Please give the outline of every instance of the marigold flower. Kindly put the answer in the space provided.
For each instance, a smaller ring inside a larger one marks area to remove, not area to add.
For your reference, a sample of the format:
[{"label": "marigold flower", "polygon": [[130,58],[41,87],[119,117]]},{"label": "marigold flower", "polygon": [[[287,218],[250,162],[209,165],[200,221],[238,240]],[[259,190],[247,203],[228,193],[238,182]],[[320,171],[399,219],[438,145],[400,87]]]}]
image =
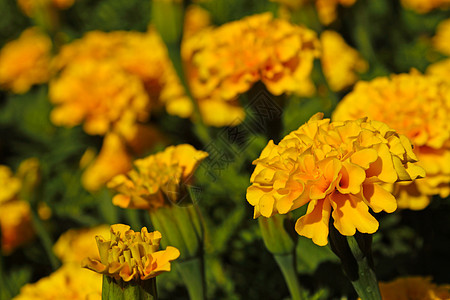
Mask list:
[{"label": "marigold flower", "polygon": [[320,38],[322,45],[323,52],[321,59],[323,71],[331,90],[336,91],[340,91],[354,84],[358,79],[358,74],[366,71],[368,67],[367,62],[361,58],[360,54],[354,49],[346,44],[344,39],[335,31],[326,30],[321,34]]},{"label": "marigold flower", "polygon": [[94,135],[98,134],[103,135],[112,130],[119,132],[124,135],[129,135],[133,132],[135,123],[139,121],[146,121],[148,117],[149,100],[144,88],[137,77],[124,73],[116,64],[108,62],[88,61],[72,65],[63,71],[62,76],[51,83],[50,88],[50,100],[57,105],[51,113],[51,121],[57,125],[72,126],[79,125],[84,121],[84,130],[89,134]]},{"label": "marigold flower", "polygon": [[290,10],[297,10],[307,3],[314,2],[317,10],[320,22],[325,25],[328,25],[334,21],[337,17],[337,9],[338,5],[340,5],[348,7],[353,5],[357,1],[355,0],[295,0],[271,0],[271,1],[280,3],[284,7],[283,11],[286,12]]},{"label": "marigold flower", "polygon": [[254,206],[254,217],[270,217],[275,214],[285,214],[308,203],[307,213],[297,220],[295,227],[298,234],[311,238],[317,245],[326,245],[329,231],[329,218],[333,216],[335,228],[343,235],[350,236],[355,234],[356,230],[363,233],[374,233],[378,228],[378,222],[369,212],[369,207],[377,213],[383,210],[390,213],[396,210],[397,206],[395,198],[380,185],[386,183],[393,183],[400,180],[411,180],[425,175],[423,169],[413,164],[416,158],[406,137],[398,134],[382,122],[361,119],[353,121],[337,122],[330,123],[330,119],[322,119],[323,114],[316,114],[305,124],[288,135],[276,146],[271,140],[254,163],[256,167],[250,179],[252,184],[247,190],[247,201]]},{"label": "marigold flower", "polygon": [[399,278],[393,281],[385,283],[381,282],[379,284],[381,294],[383,300],[439,300],[450,299],[450,285],[443,285],[439,286],[431,282],[431,277],[405,277],[403,278]]},{"label": "marigold flower", "polygon": [[407,136],[412,142],[414,146],[414,152],[419,160],[418,164],[426,170],[427,177],[409,184],[405,183],[396,186],[394,192],[399,200],[398,204],[400,208],[422,209],[428,205],[430,195],[440,194],[441,197],[447,197],[450,193],[450,121],[448,117],[450,113],[450,83],[437,76],[425,76],[413,70],[410,74],[391,75],[391,77],[381,77],[368,82],[360,82],[355,86],[354,91],[348,94],[339,104],[333,115],[333,120],[340,120],[355,119],[367,116],[372,119],[384,122],[399,132]]},{"label": "marigold flower", "polygon": [[211,17],[208,11],[202,8],[201,6],[193,4],[188,7],[185,12],[185,16],[183,28],[183,37],[184,39],[189,37],[208,27],[211,23]]},{"label": "marigold flower", "polygon": [[104,139],[102,148],[96,159],[87,167],[82,176],[81,180],[84,187],[89,191],[97,191],[116,175],[125,173],[132,168],[132,163],[131,156],[127,151],[126,147],[120,136],[114,133],[109,133]]},{"label": "marigold flower", "polygon": [[93,228],[71,229],[61,235],[55,244],[53,250],[55,254],[64,264],[71,263],[75,263],[79,265],[85,257],[89,257],[99,259],[97,245],[95,241],[95,236],[108,236],[110,229],[110,225],[101,225]]},{"label": "marigold flower", "polygon": [[136,160],[134,164],[136,168],[130,171],[126,174],[119,175],[114,178],[106,185],[120,193],[113,198],[113,203],[118,206],[125,208],[156,209],[167,204],[167,201],[177,202],[182,194],[182,184],[188,184],[192,179],[192,175],[202,160],[209,155],[205,152],[197,150],[189,144],[184,144],[176,146],[170,146],[163,151],[145,158]]},{"label": "marigold flower", "polygon": [[34,15],[37,9],[47,8],[50,7],[58,9],[66,9],[73,5],[73,4],[75,0],[17,0],[17,2],[19,6],[26,15],[30,17]]},{"label": "marigold flower", "polygon": [[140,280],[146,280],[155,277],[163,272],[170,271],[171,267],[169,263],[179,257],[180,253],[175,247],[168,246],[165,250],[157,251],[162,237],[158,231],[148,232],[146,227],[142,227],[141,232],[136,232],[130,230],[130,226],[121,224],[116,224],[111,226],[111,237],[109,241],[100,236],[95,237],[97,242],[100,255],[100,261],[95,259],[88,258],[83,261],[83,267],[90,269],[96,272],[114,277],[117,280],[121,279],[128,283],[131,279]]},{"label": "marigold flower", "polygon": [[216,126],[233,125],[243,119],[244,113],[238,102],[237,98],[240,94],[249,90],[252,85],[258,81],[262,81],[272,95],[280,95],[284,93],[295,93],[308,96],[314,92],[314,86],[309,77],[313,66],[313,61],[319,54],[320,45],[315,33],[304,27],[294,25],[284,20],[274,19],[270,13],[247,17],[238,21],[231,22],[216,28],[208,28],[184,40],[182,50],[182,55],[187,67],[188,79],[194,98],[198,101],[200,110],[206,124]]},{"label": "marigold flower", "polygon": [[37,28],[29,28],[23,32],[18,39],[10,42],[3,47],[0,52],[0,84],[3,88],[8,89],[15,93],[20,94],[27,92],[32,85],[44,83],[49,80],[50,72],[50,53],[52,45],[50,39],[39,31]]},{"label": "marigold flower", "polygon": [[[192,111],[191,103],[187,98],[168,57],[166,48],[155,30],[151,29],[146,33],[119,31],[107,33],[98,31],[89,32],[83,38],[63,47],[59,55],[54,59],[53,64],[56,70],[61,70],[61,77],[50,84],[50,97],[55,104],[59,105],[52,114],[53,121],[58,124],[72,126],[80,123],[85,117],[85,130],[91,134],[104,134],[114,124],[118,122],[127,136],[132,136],[135,122],[144,122],[148,120],[150,109],[154,110],[165,105],[168,112],[183,117],[189,116]],[[73,109],[78,114],[66,116],[70,110],[73,114]]]},{"label": "marigold flower", "polygon": [[1,240],[2,252],[7,255],[11,253],[15,249],[31,240],[34,236],[34,231],[32,227],[29,202],[17,199],[18,194],[22,186],[22,183],[20,179],[14,176],[9,167],[0,165],[0,218]]},{"label": "marigold flower", "polygon": [[26,300],[30,299],[43,300],[64,299],[71,300],[100,300],[102,295],[102,276],[96,273],[91,272],[82,268],[77,264],[66,264],[53,273],[49,276],[41,279],[35,283],[28,284],[21,288],[20,294],[13,299],[18,300]]},{"label": "marigold flower", "polygon": [[440,77],[441,78],[450,82],[449,77],[450,79],[450,59],[445,59],[441,61],[439,61],[428,66],[427,71],[426,69],[426,74]]},{"label": "marigold flower", "polygon": [[[450,19],[447,19],[438,24],[436,34],[433,38],[432,41],[434,48],[438,50],[440,52],[449,56],[450,56],[450,46],[448,41],[450,40]],[[448,2],[450,6],[450,1],[448,1]]]},{"label": "marigold flower", "polygon": [[401,0],[402,5],[406,8],[410,9],[422,14],[430,12],[432,10],[439,8],[446,8],[450,6],[450,1],[448,0]]}]

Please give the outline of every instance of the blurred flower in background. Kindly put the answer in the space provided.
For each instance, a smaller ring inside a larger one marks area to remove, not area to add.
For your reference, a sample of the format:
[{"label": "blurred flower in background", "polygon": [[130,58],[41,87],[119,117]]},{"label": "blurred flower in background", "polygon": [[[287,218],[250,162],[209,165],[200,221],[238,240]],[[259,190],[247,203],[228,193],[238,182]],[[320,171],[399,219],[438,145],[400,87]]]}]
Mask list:
[{"label": "blurred flower in background", "polygon": [[182,194],[187,193],[185,185],[190,183],[194,172],[202,160],[209,155],[205,152],[197,150],[189,144],[181,144],[183,145],[171,146],[163,151],[135,161],[134,164],[136,168],[126,174],[122,174],[115,177],[109,182],[107,186],[112,189],[116,190],[119,194],[113,197],[113,203],[123,208],[135,208],[151,210],[167,205],[167,201],[174,203],[182,199]]},{"label": "blurred flower in background", "polygon": [[389,282],[380,282],[379,284],[382,297],[383,300],[439,300],[450,299],[450,285],[437,285],[431,282],[431,277],[402,277]]},{"label": "blurred flower in background", "polygon": [[441,8],[445,9],[446,8],[450,7],[450,1],[448,0],[401,0],[402,5],[406,8],[409,9],[416,11],[418,13],[424,14],[429,12],[434,9]]},{"label": "blurred flower in background", "polygon": [[33,85],[45,83],[49,80],[50,74],[50,53],[52,45],[50,38],[45,35],[37,28],[30,28],[21,33],[19,38],[6,44],[0,51],[0,86],[4,89],[10,90],[14,93],[22,94],[27,92]]},{"label": "blurred flower in background", "polygon": [[244,119],[244,112],[237,99],[240,94],[248,91],[256,81],[262,81],[270,93],[274,95],[289,94],[310,95],[314,92],[315,88],[310,78],[314,59],[320,55],[320,44],[314,32],[304,27],[291,24],[284,20],[274,19],[270,13],[265,13],[244,18],[238,21],[231,22],[216,28],[207,28],[183,41],[182,53],[187,69],[187,76],[193,97],[198,101],[200,110],[205,123],[214,126],[236,125]]},{"label": "blurred flower in background", "polygon": [[291,11],[296,11],[302,9],[302,6],[313,4],[315,5],[320,22],[325,25],[328,25],[337,19],[337,9],[339,5],[343,6],[348,7],[354,4],[357,0],[270,0],[279,3],[282,7],[281,15],[289,16]]},{"label": "blurred flower in background", "polygon": [[71,229],[61,235],[55,244],[53,250],[56,255],[64,264],[73,263],[79,267],[81,262],[85,257],[89,257],[99,259],[97,244],[95,240],[95,236],[108,236],[110,232],[110,225],[101,225],[91,228]]},{"label": "blurred flower in background", "polygon": [[126,138],[135,135],[136,123],[147,121],[151,112],[157,112],[159,108],[166,106],[168,112],[185,117],[191,114],[191,102],[184,95],[184,91],[181,86],[169,59],[164,44],[154,30],[150,28],[147,33],[119,31],[107,33],[98,31],[89,32],[83,38],[63,47],[60,53],[53,61],[55,69],[60,71],[60,76],[50,83],[50,100],[57,105],[51,116],[54,123],[59,125],[72,126],[77,125],[84,121],[84,128],[88,134],[104,134],[110,130],[116,131]]},{"label": "blurred flower in background", "polygon": [[50,275],[41,279],[35,283],[27,284],[21,288],[20,293],[14,300],[27,300],[31,299],[42,300],[60,299],[75,300],[100,300],[102,295],[102,276],[98,274],[82,268],[77,264],[66,264]]},{"label": "blurred flower in background", "polygon": [[340,91],[354,84],[359,79],[358,74],[367,71],[368,67],[368,63],[364,60],[356,50],[346,44],[345,40],[336,31],[327,30],[321,33],[320,39],[323,51],[321,58],[322,66],[324,74],[332,91]]},{"label": "blurred flower in background", "polygon": [[[444,54],[448,56],[450,56],[450,42],[449,44],[450,36],[450,19],[449,19],[442,21],[438,26],[436,31],[436,35],[432,38],[433,45],[435,49]],[[450,0],[448,3],[449,3],[450,6]]]},{"label": "blurred flower in background", "polygon": [[450,193],[450,83],[439,77],[423,75],[414,70],[407,74],[392,75],[388,77],[380,77],[368,82],[359,82],[355,87],[339,104],[333,115],[333,119],[339,121],[364,117],[384,122],[409,138],[414,146],[414,152],[419,160],[418,165],[424,168],[427,174],[426,178],[420,179],[411,183],[401,183],[396,185],[393,191],[398,200],[399,208],[422,209],[428,205],[431,196],[436,194],[446,198]]},{"label": "blurred flower in background", "polygon": [[326,245],[329,231],[329,221],[332,214],[335,228],[343,235],[350,236],[355,234],[356,230],[363,233],[375,233],[378,228],[378,221],[369,213],[369,206],[376,213],[383,211],[393,213],[397,207],[396,198],[381,186],[385,183],[393,183],[400,180],[411,180],[425,175],[423,169],[413,164],[416,158],[406,137],[398,134],[384,123],[362,119],[351,121],[329,123],[331,119],[322,119],[323,114],[316,114],[305,124],[285,137],[276,145],[271,141],[263,150],[260,157],[252,163],[256,165],[250,180],[252,184],[247,190],[247,200],[254,208],[254,217],[270,217],[276,213],[285,214],[308,203],[307,213],[297,220],[295,227],[298,234],[310,238],[318,245]]},{"label": "blurred flower in background", "polygon": [[75,0],[17,0],[17,2],[19,6],[26,15],[30,17],[35,15],[39,10],[44,9],[52,8],[59,9],[66,9],[73,5],[73,4]]},{"label": "blurred flower in background", "polygon": [[1,239],[1,249],[3,254],[7,255],[12,253],[16,248],[21,246],[32,240],[35,234],[32,226],[30,206],[28,202],[20,199],[18,197],[22,187],[22,182],[18,177],[14,176],[9,167],[0,165],[0,183],[1,187],[0,198],[0,217]]}]

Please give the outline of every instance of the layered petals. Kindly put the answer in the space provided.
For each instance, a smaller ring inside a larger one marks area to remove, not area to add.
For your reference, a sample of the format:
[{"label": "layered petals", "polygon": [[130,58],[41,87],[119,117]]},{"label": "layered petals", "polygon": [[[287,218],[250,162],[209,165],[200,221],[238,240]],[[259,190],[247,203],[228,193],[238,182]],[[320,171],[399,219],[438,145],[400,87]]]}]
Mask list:
[{"label": "layered petals", "polygon": [[[450,67],[447,61],[430,66],[427,72],[430,75],[423,75],[414,70],[407,74],[401,74],[377,78],[369,82],[358,82],[353,91],[340,102],[333,115],[333,120],[340,121],[365,117],[385,123],[402,134],[399,138],[386,132],[387,145],[368,134],[362,141],[364,145],[374,144],[373,150],[363,149],[353,154],[351,158],[352,162],[364,168],[369,175],[376,175],[385,182],[390,183],[401,181],[401,187],[397,187],[400,183],[390,189],[399,200],[398,204],[399,208],[420,209],[425,208],[431,196],[436,194],[446,198],[450,193],[450,118],[450,82],[448,78]],[[369,161],[376,157],[376,161],[368,166],[360,162]],[[426,172],[426,178],[411,182],[413,178],[424,177]],[[411,143],[415,146],[413,148],[406,146]],[[385,109],[388,102],[390,109]]]},{"label": "layered petals", "polygon": [[111,237],[109,241],[100,236],[96,237],[98,247],[100,255],[100,260],[89,258],[84,259],[82,263],[83,267],[87,268],[99,273],[109,275],[117,280],[121,279],[127,282],[133,280],[146,280],[155,277],[161,273],[171,271],[170,262],[178,258],[180,254],[179,250],[169,245],[166,250],[158,251],[160,242],[162,236],[158,231],[152,232],[148,232],[146,227],[142,228],[140,232],[135,232],[127,225],[119,224],[111,225]]},{"label": "layered petals", "polygon": [[377,213],[383,210],[391,214],[397,207],[397,202],[393,195],[381,186],[400,181],[409,181],[425,176],[422,168],[414,164],[416,159],[408,139],[397,133],[385,124],[377,121],[369,121],[365,118],[352,121],[336,122],[330,123],[330,119],[322,119],[323,115],[317,114],[297,130],[290,133],[276,146],[271,140],[255,162],[255,169],[250,179],[252,184],[247,190],[247,200],[255,208],[254,217],[270,217],[276,214],[285,214],[308,203],[307,213],[297,221],[295,228],[298,234],[311,238],[318,246],[327,244],[328,229],[330,216],[334,219],[334,225],[341,234],[349,236],[358,231],[364,233],[374,233],[378,228],[378,223],[369,211],[369,207]]}]

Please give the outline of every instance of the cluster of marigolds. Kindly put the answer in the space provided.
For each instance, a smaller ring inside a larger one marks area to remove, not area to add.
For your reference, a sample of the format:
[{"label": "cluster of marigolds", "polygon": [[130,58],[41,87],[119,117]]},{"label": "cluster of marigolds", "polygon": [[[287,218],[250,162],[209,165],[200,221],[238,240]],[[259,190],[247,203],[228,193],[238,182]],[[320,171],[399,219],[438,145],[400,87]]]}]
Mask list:
[{"label": "cluster of marigolds", "polygon": [[[26,93],[33,85],[49,83],[49,100],[54,105],[49,118],[55,125],[70,127],[81,125],[86,134],[104,136],[102,148],[97,156],[91,148],[87,150],[80,165],[84,168],[82,183],[87,190],[94,192],[105,186],[116,191],[113,203],[119,207],[144,209],[152,212],[177,202],[186,192],[182,188],[192,181],[194,172],[208,154],[187,144],[169,147],[160,153],[132,161],[152,147],[152,142],[160,133],[147,122],[164,110],[169,114],[218,127],[238,124],[246,118],[238,96],[248,91],[256,83],[261,81],[273,96],[287,95],[310,96],[319,92],[311,77],[315,60],[319,59],[329,89],[336,92],[354,87],[339,103],[330,120],[318,114],[276,144],[270,140],[257,160],[247,193],[247,200],[254,208],[254,218],[286,214],[306,205],[308,210],[295,223],[295,231],[321,246],[328,244],[329,227],[334,226],[343,236],[351,236],[358,232],[371,234],[377,232],[379,224],[370,211],[392,213],[397,209],[424,210],[433,195],[449,197],[450,188],[450,58],[431,65],[424,74],[417,71],[376,78],[370,81],[359,81],[359,75],[369,68],[368,63],[336,31],[324,30],[319,36],[312,30],[289,21],[295,12],[308,6],[316,9],[320,22],[326,26],[337,19],[337,6],[351,7],[357,0],[272,0],[280,4],[279,19],[268,13],[251,16],[216,27],[211,25],[208,13],[197,6],[187,9],[181,55],[192,100],[187,94],[173,66],[164,43],[152,25],[147,32],[116,31],[108,32],[93,31],[61,47],[55,54],[51,39],[37,27],[25,30],[18,39],[6,44],[0,52],[0,86],[14,93]],[[49,277],[24,287],[17,299],[27,299],[52,291],[48,297],[79,299],[83,297],[101,297],[101,275],[79,268],[80,262],[87,268],[123,281],[146,280],[170,269],[170,262],[183,254],[175,247],[158,250],[162,235],[159,231],[149,232],[145,227],[137,233],[125,225],[118,224],[91,229],[70,231],[62,235],[53,250],[64,265]],[[33,239],[32,218],[49,218],[52,212],[44,205],[37,208],[38,216],[32,216],[26,194],[37,181],[38,162],[33,159],[22,163],[15,174],[6,166],[0,166],[1,250],[6,255]],[[404,299],[397,295],[413,289],[420,299],[449,299],[450,288],[432,284],[430,278],[406,278],[380,285],[383,299]],[[51,11],[71,6],[73,1],[19,1],[20,6],[29,17],[43,10]],[[440,23],[431,42],[435,49],[450,57],[450,20]],[[446,1],[401,0],[404,7],[423,13],[450,4]]]}]

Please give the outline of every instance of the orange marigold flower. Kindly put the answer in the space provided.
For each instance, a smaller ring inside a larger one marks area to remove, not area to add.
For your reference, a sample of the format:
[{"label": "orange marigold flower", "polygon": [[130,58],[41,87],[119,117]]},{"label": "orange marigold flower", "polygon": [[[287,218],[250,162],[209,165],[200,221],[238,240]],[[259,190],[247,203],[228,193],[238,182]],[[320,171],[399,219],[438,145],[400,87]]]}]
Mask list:
[{"label": "orange marigold flower", "polygon": [[427,177],[408,184],[404,183],[396,186],[394,192],[399,200],[398,204],[400,208],[422,209],[428,205],[430,195],[440,194],[441,197],[447,197],[450,193],[450,118],[450,83],[437,76],[425,76],[413,70],[410,74],[391,75],[391,77],[381,77],[368,82],[358,82],[354,90],[345,97],[338,106],[333,115],[333,120],[340,120],[355,119],[367,116],[372,119],[384,122],[410,139],[414,146],[414,151],[419,160],[418,164],[426,170]]},{"label": "orange marigold flower", "polygon": [[446,8],[450,6],[450,0],[401,0],[402,4],[405,8],[410,9],[422,14],[430,12],[432,10],[439,8]]},{"label": "orange marigold flower", "polygon": [[55,244],[53,250],[55,254],[64,264],[71,263],[80,264],[85,257],[89,257],[99,259],[97,245],[95,241],[95,236],[108,236],[110,229],[110,225],[101,225],[93,228],[71,229],[61,235]]},{"label": "orange marigold flower", "polygon": [[381,294],[383,300],[446,300],[450,299],[450,285],[443,285],[439,286],[431,282],[431,277],[405,277],[403,278],[399,278],[393,281],[385,283],[381,282],[379,284]]},{"label": "orange marigold flower", "polygon": [[126,146],[119,135],[114,133],[108,133],[104,139],[102,148],[96,159],[87,167],[82,176],[81,180],[84,187],[85,188],[90,191],[97,191],[116,175],[125,173],[132,168],[132,161],[131,156],[127,151]]},{"label": "orange marigold flower", "polygon": [[289,10],[299,10],[302,6],[311,2],[314,2],[318,13],[319,19],[322,24],[328,25],[334,21],[337,17],[337,9],[338,5],[340,5],[348,7],[354,4],[357,0],[271,0],[271,1],[280,3],[283,7],[283,14],[289,15]]},{"label": "orange marigold flower", "polygon": [[35,283],[29,284],[22,287],[18,296],[13,299],[18,300],[30,300],[28,299],[43,300],[63,299],[72,300],[100,300],[102,295],[102,276],[96,273],[91,272],[80,267],[79,264],[66,264],[53,273],[49,276],[41,279]]},{"label": "orange marigold flower", "polygon": [[146,227],[142,227],[141,232],[136,232],[130,230],[130,226],[121,224],[116,224],[111,226],[111,236],[109,241],[101,236],[97,236],[96,239],[100,255],[100,260],[87,258],[82,263],[83,267],[87,268],[99,273],[109,275],[117,280],[121,279],[127,282],[133,279],[147,280],[171,269],[170,262],[179,257],[180,253],[175,247],[168,246],[165,250],[157,251],[162,237],[160,232],[156,231],[149,233]]},{"label": "orange marigold flower", "polygon": [[397,209],[396,199],[380,185],[386,183],[393,183],[400,180],[411,180],[425,175],[423,169],[413,164],[416,158],[406,137],[398,134],[382,122],[361,119],[353,121],[337,122],[330,123],[330,119],[322,119],[323,114],[316,114],[305,124],[288,135],[276,146],[271,140],[254,163],[256,167],[250,179],[252,184],[247,190],[247,200],[254,208],[254,217],[270,217],[275,214],[285,214],[308,203],[307,213],[297,220],[295,227],[298,234],[311,238],[318,245],[327,245],[330,215],[334,220],[334,226],[343,235],[350,236],[355,234],[356,230],[363,233],[374,233],[378,228],[378,221],[369,213],[369,207],[377,213],[383,210],[390,213]]},{"label": "orange marigold flower", "polygon": [[[443,21],[438,25],[437,29],[436,34],[433,38],[432,41],[434,48],[438,50],[440,52],[449,56],[450,56],[450,42],[449,44],[450,36],[450,19],[448,19]],[[449,2],[449,6],[450,4],[450,0]]]},{"label": "orange marigold flower", "polygon": [[330,87],[334,91],[340,91],[354,84],[358,79],[358,74],[366,71],[368,67],[367,62],[361,58],[360,54],[353,48],[346,44],[345,40],[335,31],[326,30],[321,34],[320,38],[322,45],[323,52],[321,59],[323,71]]},{"label": "orange marigold flower", "polygon": [[60,53],[53,61],[53,65],[56,70],[61,70],[61,77],[50,85],[50,98],[56,104],[63,102],[70,104],[60,118],[56,117],[55,122],[60,123],[65,119],[69,126],[80,123],[81,116],[63,118],[73,106],[78,111],[91,111],[89,104],[97,109],[90,114],[95,118],[93,128],[85,123],[86,132],[94,134],[98,133],[104,134],[107,125],[121,120],[132,124],[136,122],[147,121],[150,112],[164,106],[169,113],[183,117],[189,116],[192,111],[191,102],[187,98],[170,61],[164,44],[155,30],[150,28],[147,33],[118,31],[108,33],[97,31],[87,33],[83,38],[63,47]]},{"label": "orange marigold flower", "polygon": [[50,53],[52,45],[50,39],[39,31],[37,28],[29,28],[23,32],[18,39],[10,42],[3,47],[0,52],[0,84],[3,88],[8,89],[15,93],[21,94],[27,92],[32,85],[44,83],[49,80],[50,72]]},{"label": "orange marigold flower", "polygon": [[120,193],[113,198],[113,203],[123,208],[156,209],[167,204],[167,201],[177,202],[182,194],[183,184],[188,184],[192,179],[192,175],[202,160],[209,155],[205,152],[196,150],[193,146],[186,144],[175,146],[170,146],[163,151],[145,158],[136,160],[134,164],[136,168],[123,175],[119,175],[113,178],[107,185],[110,188],[114,189]]},{"label": "orange marigold flower", "polygon": [[308,96],[314,92],[314,86],[309,77],[313,66],[313,61],[320,53],[320,45],[315,33],[307,28],[291,24],[284,20],[274,19],[270,13],[247,17],[238,21],[231,22],[216,28],[208,28],[184,40],[182,50],[183,58],[187,66],[188,79],[193,96],[197,99],[201,113],[206,124],[216,126],[233,125],[243,119],[244,113],[238,102],[238,96],[250,89],[252,85],[261,80],[273,95],[280,95],[284,93],[295,93]]},{"label": "orange marigold flower", "polygon": [[20,179],[14,176],[9,167],[0,165],[0,218],[1,242],[2,252],[7,255],[11,253],[15,249],[31,240],[34,236],[34,231],[32,227],[30,206],[27,201],[19,200],[17,197],[22,185],[22,183]]},{"label": "orange marigold flower", "polygon": [[443,60],[429,65],[426,71],[426,74],[437,76],[449,82],[450,82],[450,59],[445,59]]},{"label": "orange marigold flower", "polygon": [[139,121],[146,121],[149,114],[149,98],[140,80],[135,76],[122,72],[117,64],[107,61],[101,62],[93,60],[72,64],[64,70],[61,76],[50,84],[50,99],[56,106],[51,114],[51,120],[55,125],[74,126],[84,122],[84,130],[89,134],[94,135],[98,134],[103,135],[109,131],[114,130],[126,136],[131,135],[135,129],[135,124]]},{"label": "orange marigold flower", "polygon": [[66,9],[73,5],[73,4],[75,0],[17,0],[18,5],[27,16],[31,17],[38,11],[36,10],[53,8],[60,9]]}]

